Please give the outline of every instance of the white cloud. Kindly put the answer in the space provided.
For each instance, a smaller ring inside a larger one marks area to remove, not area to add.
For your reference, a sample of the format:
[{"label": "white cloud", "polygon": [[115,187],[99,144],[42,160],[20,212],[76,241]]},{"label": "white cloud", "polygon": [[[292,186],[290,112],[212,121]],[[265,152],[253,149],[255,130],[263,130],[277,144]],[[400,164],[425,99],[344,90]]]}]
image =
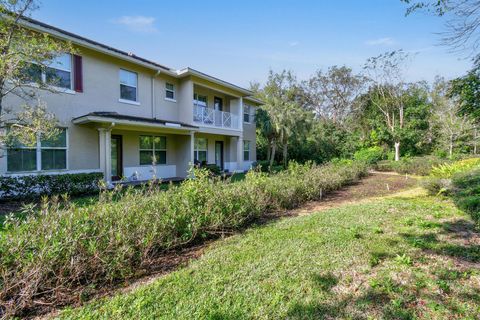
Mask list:
[{"label": "white cloud", "polygon": [[364,43],[371,46],[391,46],[396,44],[396,42],[393,38],[389,37],[383,37],[385,38],[381,38],[369,40]]},{"label": "white cloud", "polygon": [[153,33],[158,31],[155,25],[154,26],[155,21],[155,17],[150,17],[138,15],[139,16],[123,16],[119,18],[112,20],[112,22],[126,27],[130,30],[136,32],[149,33]]},{"label": "white cloud", "polygon": [[297,41],[292,41],[287,44],[291,47],[295,47],[299,45],[299,42]]}]

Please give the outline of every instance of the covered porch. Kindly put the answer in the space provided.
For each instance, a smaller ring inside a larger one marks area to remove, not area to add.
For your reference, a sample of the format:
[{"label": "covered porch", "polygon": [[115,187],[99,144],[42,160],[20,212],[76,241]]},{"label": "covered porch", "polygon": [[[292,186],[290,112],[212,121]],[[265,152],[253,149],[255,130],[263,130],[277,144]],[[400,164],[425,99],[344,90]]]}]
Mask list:
[{"label": "covered porch", "polygon": [[216,164],[226,172],[245,171],[244,165],[242,160],[243,142],[241,135],[232,136],[203,132],[197,127],[188,124],[177,122],[170,122],[156,119],[144,118],[122,115],[115,113],[101,113],[97,112],[73,119],[73,123],[78,125],[94,127],[98,130],[98,144],[100,171],[103,171],[106,182],[128,182],[132,183],[154,179],[173,180],[187,178],[190,166],[196,163],[211,164]]}]

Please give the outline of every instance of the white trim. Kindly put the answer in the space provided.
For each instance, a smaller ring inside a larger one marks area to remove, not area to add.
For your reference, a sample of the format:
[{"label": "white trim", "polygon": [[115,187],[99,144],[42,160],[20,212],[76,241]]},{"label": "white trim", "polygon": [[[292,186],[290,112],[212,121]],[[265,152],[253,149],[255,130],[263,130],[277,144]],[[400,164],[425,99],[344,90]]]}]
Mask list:
[{"label": "white trim", "polygon": [[151,180],[154,176],[157,178],[172,178],[176,176],[176,165],[171,165],[165,164],[167,165],[154,165],[156,166],[148,165],[128,167],[124,167],[123,170],[124,177],[129,181],[146,181]]},{"label": "white trim", "polygon": [[167,98],[165,96],[164,100],[171,102],[172,102],[176,103],[177,101],[178,100],[174,99]]},{"label": "white trim", "polygon": [[119,99],[118,102],[126,104],[134,105],[139,106],[141,105],[140,102],[128,100],[123,99]]},{"label": "white trim", "polygon": [[[137,72],[129,70],[123,68],[119,68],[119,90],[120,97],[119,101],[122,102],[128,101],[129,102],[136,102],[139,106],[138,87],[138,83],[139,77]],[[121,96],[121,87],[122,85],[127,87],[134,88],[135,88],[135,100],[122,99]],[[126,73],[134,74],[136,78],[135,79],[135,86],[129,85],[131,84],[122,83],[122,81],[121,77],[122,71]]]},{"label": "white trim", "polygon": [[51,170],[39,171],[17,172],[18,173],[8,172],[7,172],[1,175],[3,176],[16,177],[28,176],[45,175],[54,175],[69,174],[90,173],[99,173],[103,172],[99,169],[83,169],[73,170],[63,169],[61,170]]},{"label": "white trim", "polygon": [[166,129],[179,130],[188,132],[193,131],[198,131],[200,128],[182,127],[176,127],[167,125],[147,123],[146,122],[130,120],[126,120],[111,118],[107,118],[94,116],[90,116],[86,115],[88,116],[83,116],[79,118],[72,120],[72,123],[77,124],[83,124],[91,122],[98,123],[109,124],[113,123],[117,125],[129,125],[147,128],[161,128]]}]

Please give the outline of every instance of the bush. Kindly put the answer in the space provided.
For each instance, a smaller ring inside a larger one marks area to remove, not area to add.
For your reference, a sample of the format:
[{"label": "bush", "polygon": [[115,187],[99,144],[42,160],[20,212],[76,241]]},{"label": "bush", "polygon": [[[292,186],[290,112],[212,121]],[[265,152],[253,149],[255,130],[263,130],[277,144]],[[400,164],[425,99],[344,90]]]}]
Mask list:
[{"label": "bush", "polygon": [[320,199],[325,193],[357,180],[368,172],[365,164],[356,162],[349,165],[338,165],[334,164],[319,166],[309,163],[302,165],[291,163],[286,171],[273,175],[252,171],[246,174],[245,180],[233,183],[212,176],[204,169],[196,169],[194,173],[195,179],[188,180],[165,191],[160,191],[151,186],[140,189],[127,189],[118,201],[111,201],[120,190],[102,192],[98,203],[83,207],[55,202],[44,204],[38,213],[33,212],[24,220],[8,219],[5,224],[5,231],[0,234],[0,315],[2,308],[5,317],[24,314],[41,303],[61,304],[79,300],[95,288],[132,277],[145,267],[164,251],[187,245],[195,241],[230,230],[237,230],[266,213],[291,208],[309,200]]},{"label": "bush", "polygon": [[440,158],[433,156],[423,156],[425,157],[420,157],[404,158],[399,161],[386,160],[378,162],[376,168],[380,171],[393,171],[402,174],[409,174],[416,175],[425,176],[429,175],[433,167],[444,163],[448,161],[448,160]]},{"label": "bush", "polygon": [[201,167],[204,168],[209,172],[214,175],[218,175],[222,174],[222,170],[218,165],[214,164],[207,164]]},{"label": "bush", "polygon": [[469,213],[477,224],[480,224],[480,169],[470,171],[457,174],[453,177],[454,195],[454,199],[457,205],[462,209]]},{"label": "bush", "polygon": [[439,165],[433,168],[431,172],[431,176],[439,178],[452,178],[455,174],[468,171],[476,167],[480,168],[480,158],[471,158],[457,161],[452,163],[448,163]]},{"label": "bush", "polygon": [[270,162],[267,160],[260,160],[262,161],[257,161],[253,166],[254,169],[259,170],[262,172],[267,172],[276,173],[281,171],[284,170],[284,166],[279,164],[276,162],[275,161],[270,169],[269,165],[270,167]]},{"label": "bush", "polygon": [[5,199],[16,199],[29,198],[47,195],[57,195],[67,193],[70,195],[78,195],[92,193],[98,191],[98,182],[103,178],[103,174],[99,173],[83,173],[81,174],[42,175],[35,175],[15,177],[6,176],[0,177],[0,198]]},{"label": "bush", "polygon": [[362,161],[368,164],[374,164],[383,159],[384,155],[384,151],[383,148],[376,146],[360,150],[354,153],[354,159],[358,161]]}]

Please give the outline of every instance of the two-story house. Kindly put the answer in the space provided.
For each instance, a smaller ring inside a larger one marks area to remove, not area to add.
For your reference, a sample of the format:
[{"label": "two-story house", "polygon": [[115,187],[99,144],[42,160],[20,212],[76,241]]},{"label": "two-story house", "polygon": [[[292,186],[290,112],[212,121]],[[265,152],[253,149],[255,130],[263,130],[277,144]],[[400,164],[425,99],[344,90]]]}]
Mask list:
[{"label": "two-story house", "polygon": [[[102,172],[107,181],[115,181],[122,178],[130,180],[147,180],[154,177],[161,178],[186,177],[190,165],[194,163],[214,163],[229,172],[247,170],[256,159],[256,146],[254,112],[261,102],[252,97],[251,91],[190,68],[176,70],[40,22],[28,19],[23,22],[26,27],[71,42],[78,51],[75,55],[65,54],[54,61],[47,72],[32,71],[32,76],[48,83],[52,75],[59,81],[55,82],[57,92],[43,91],[37,93],[58,119],[62,129],[61,137],[53,141],[44,141],[39,137],[36,147],[17,147],[6,150],[6,156],[0,158],[0,175],[53,174],[91,172]],[[6,98],[5,105],[15,108],[23,103],[19,98],[12,96]]]}]

